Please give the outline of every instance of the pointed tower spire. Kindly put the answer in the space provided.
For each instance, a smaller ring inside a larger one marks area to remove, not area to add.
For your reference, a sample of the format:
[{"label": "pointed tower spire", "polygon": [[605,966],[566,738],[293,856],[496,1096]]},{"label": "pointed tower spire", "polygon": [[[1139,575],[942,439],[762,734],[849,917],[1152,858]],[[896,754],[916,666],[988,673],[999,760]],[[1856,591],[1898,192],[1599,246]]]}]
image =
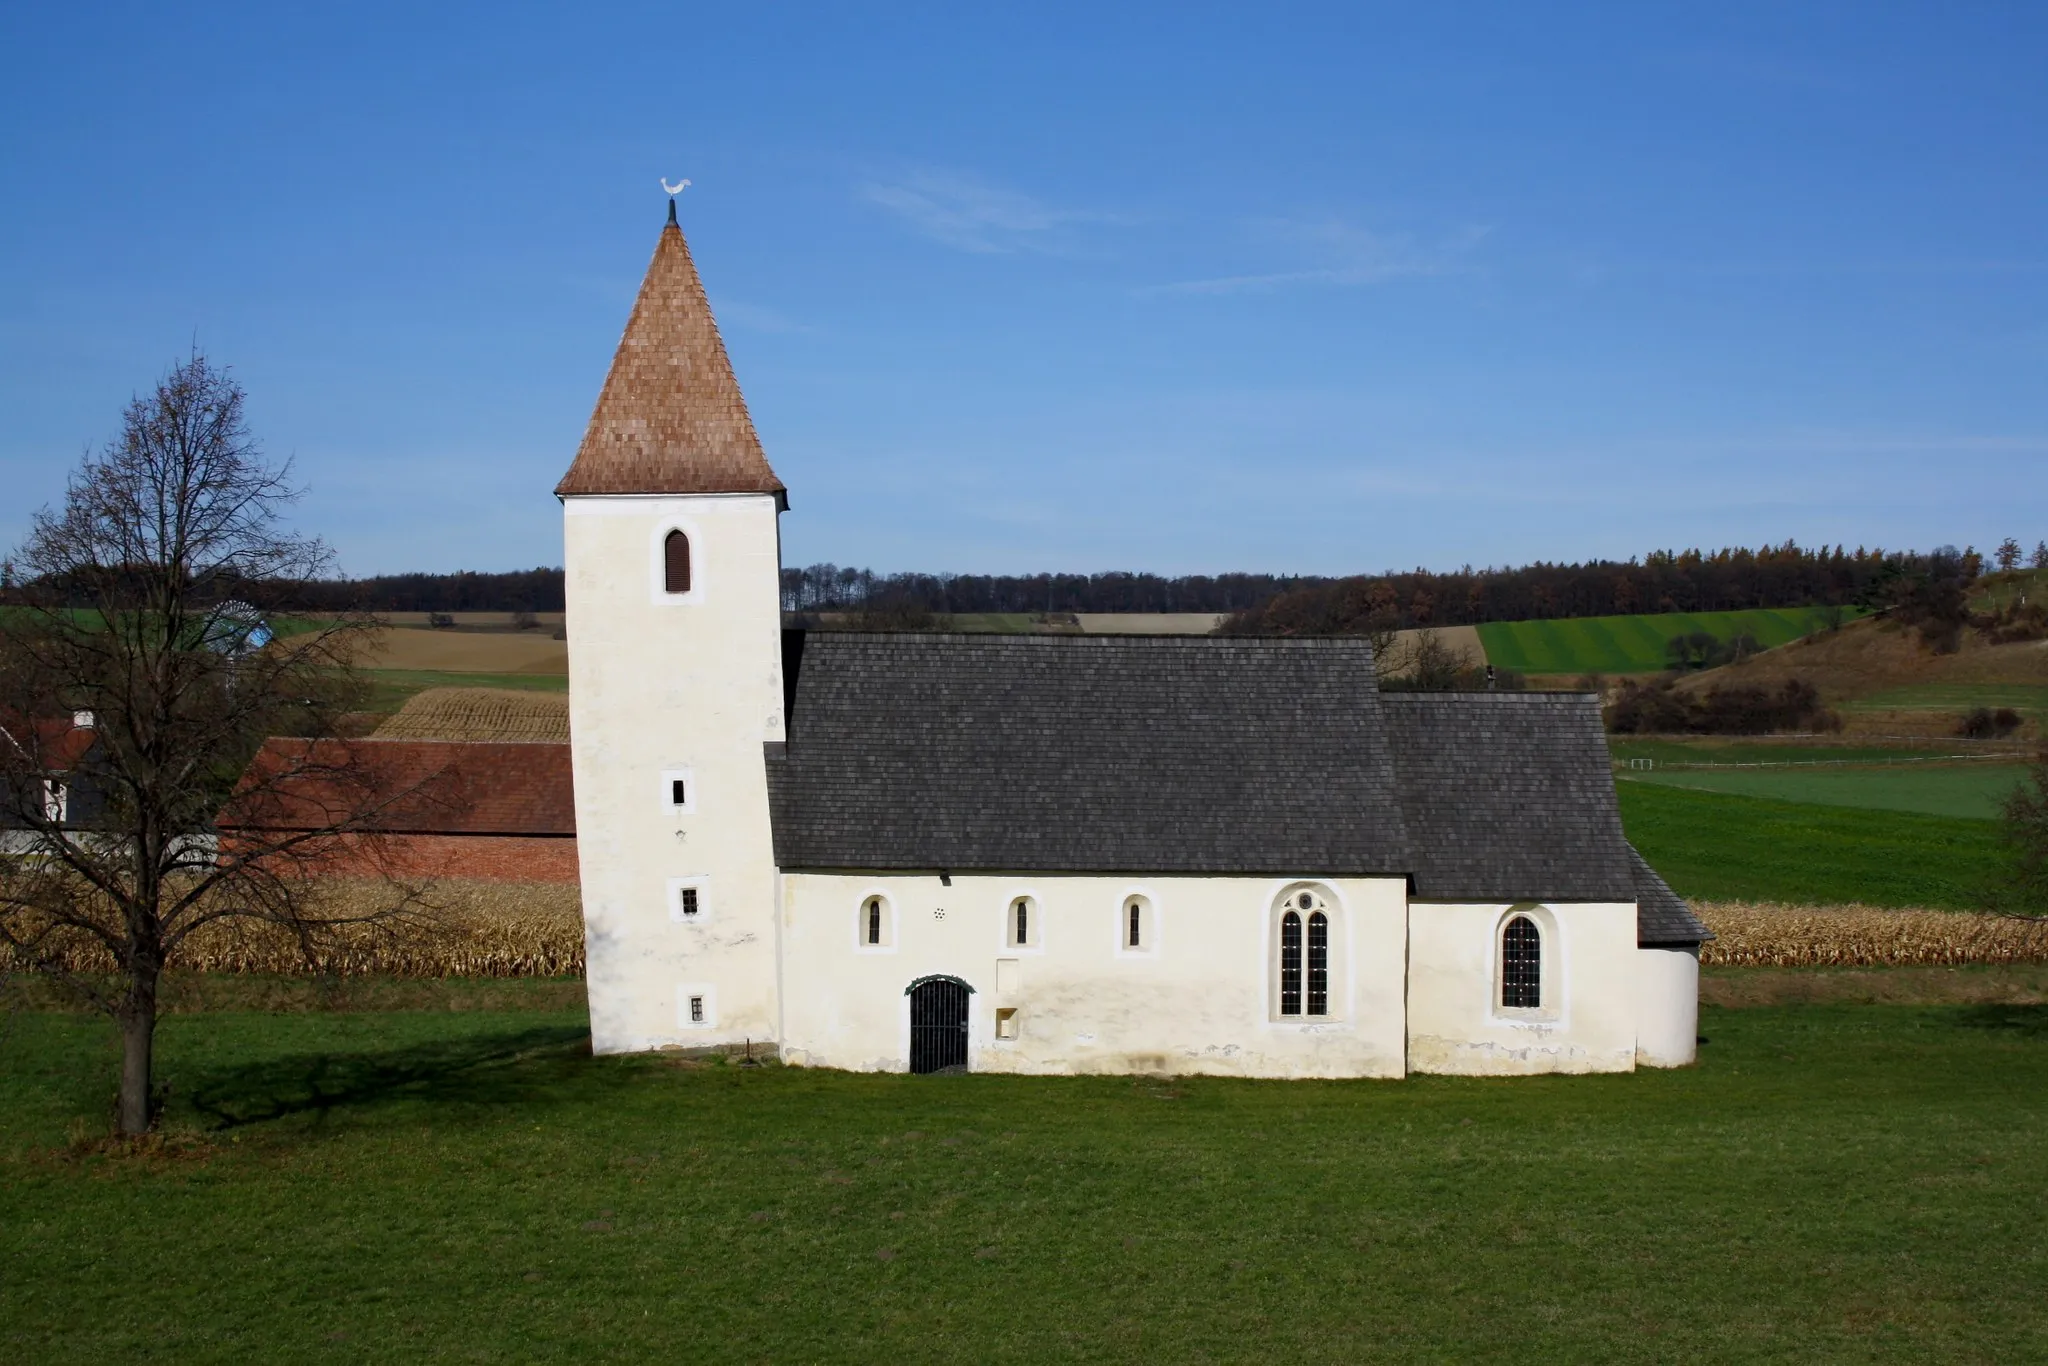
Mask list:
[{"label": "pointed tower spire", "polygon": [[786,489],[766,460],[676,216],[672,197],[667,220],[576,458],[554,491],[557,495],[771,493],[786,503]]}]

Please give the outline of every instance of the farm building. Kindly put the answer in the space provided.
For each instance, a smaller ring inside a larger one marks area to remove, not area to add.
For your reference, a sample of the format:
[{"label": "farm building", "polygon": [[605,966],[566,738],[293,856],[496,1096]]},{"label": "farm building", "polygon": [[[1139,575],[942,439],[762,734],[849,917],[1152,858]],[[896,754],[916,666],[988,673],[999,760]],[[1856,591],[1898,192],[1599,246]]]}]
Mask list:
[{"label": "farm building", "polygon": [[95,828],[104,812],[106,776],[99,736],[92,711],[79,711],[67,716],[28,718],[17,716],[0,717],[0,775],[4,775],[6,793],[0,796],[0,853],[26,852],[35,849],[42,834]]},{"label": "farm building", "polygon": [[603,1052],[769,1041],[792,1063],[859,1069],[1202,1072],[1269,1077],[1398,1077],[1412,1071],[1503,1074],[1681,1065],[1693,1060],[1701,925],[1625,842],[1594,698],[1545,694],[1380,694],[1364,640],[793,633],[781,631],[779,518],[789,501],[757,438],[672,207],[579,451],[556,490],[564,508],[574,792],[594,1045]]},{"label": "farm building", "polygon": [[359,816],[364,835],[337,836],[305,852],[309,871],[329,876],[375,875],[515,882],[574,882],[578,874],[569,746],[548,742],[385,739],[315,740],[273,737],[253,757],[239,785],[240,796],[222,812],[218,824],[223,847],[232,848],[238,835],[320,830]]}]

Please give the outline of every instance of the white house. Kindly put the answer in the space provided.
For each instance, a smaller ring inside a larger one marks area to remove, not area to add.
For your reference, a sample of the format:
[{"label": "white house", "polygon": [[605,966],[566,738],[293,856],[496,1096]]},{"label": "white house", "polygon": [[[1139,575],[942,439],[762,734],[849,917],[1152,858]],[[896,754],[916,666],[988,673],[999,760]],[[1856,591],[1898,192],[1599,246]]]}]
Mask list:
[{"label": "white house", "polygon": [[785,633],[780,620],[778,520],[789,500],[760,446],[672,208],[576,460],[557,488],[564,510],[574,783],[594,1043],[600,1053],[754,1042],[794,1064],[877,1070],[1209,1073],[1268,1077],[1398,1077],[1410,1072],[1505,1074],[1685,1065],[1694,1058],[1698,947],[1708,932],[1624,840],[1595,699],[1567,693],[1381,694],[1362,639]]}]

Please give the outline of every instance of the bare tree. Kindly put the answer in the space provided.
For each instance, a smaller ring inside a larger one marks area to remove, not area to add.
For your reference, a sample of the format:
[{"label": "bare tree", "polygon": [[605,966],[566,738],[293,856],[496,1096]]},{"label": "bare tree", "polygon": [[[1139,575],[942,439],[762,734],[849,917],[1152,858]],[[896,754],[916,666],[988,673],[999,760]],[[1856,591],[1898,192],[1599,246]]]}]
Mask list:
[{"label": "bare tree", "polygon": [[[123,1047],[117,1128],[132,1136],[153,1125],[153,1041],[161,973],[195,929],[231,917],[283,926],[309,953],[334,925],[307,894],[307,874],[340,858],[374,858],[380,816],[421,793],[385,791],[346,741],[301,746],[270,765],[248,764],[268,735],[331,736],[364,687],[355,659],[372,618],[346,613],[289,619],[289,588],[328,571],[328,549],[283,528],[280,515],[296,498],[287,467],[267,464],[245,425],[242,389],[197,353],[126,408],[120,436],[74,471],[61,510],[39,512],[13,561],[15,585],[0,623],[0,810],[8,845],[0,860],[0,950],[17,969],[50,974],[116,1021]],[[214,838],[215,819],[229,799],[258,806],[297,803],[291,828],[249,828],[230,841]],[[395,888],[391,911],[415,904],[407,889]]]}]

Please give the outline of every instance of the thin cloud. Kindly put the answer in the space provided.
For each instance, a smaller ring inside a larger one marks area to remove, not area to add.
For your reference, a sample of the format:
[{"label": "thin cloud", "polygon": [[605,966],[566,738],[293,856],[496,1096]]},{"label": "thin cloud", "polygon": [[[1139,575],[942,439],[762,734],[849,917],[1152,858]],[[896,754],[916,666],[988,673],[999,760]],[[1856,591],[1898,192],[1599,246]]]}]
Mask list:
[{"label": "thin cloud", "polygon": [[1352,287],[1378,284],[1399,279],[1447,275],[1469,269],[1465,259],[1491,229],[1473,226],[1436,242],[1422,242],[1410,233],[1384,233],[1335,219],[1300,220],[1270,219],[1255,221],[1252,228],[1269,241],[1313,262],[1293,269],[1206,277],[1146,287],[1139,294],[1228,294],[1302,285]]},{"label": "thin cloud", "polygon": [[1111,224],[1122,221],[1115,215],[1093,210],[1054,207],[1027,194],[957,173],[922,172],[892,183],[869,182],[860,188],[860,198],[894,214],[918,233],[955,249],[978,254],[1001,254],[1022,251],[1052,251],[1060,248],[1064,230],[1082,224]]}]

